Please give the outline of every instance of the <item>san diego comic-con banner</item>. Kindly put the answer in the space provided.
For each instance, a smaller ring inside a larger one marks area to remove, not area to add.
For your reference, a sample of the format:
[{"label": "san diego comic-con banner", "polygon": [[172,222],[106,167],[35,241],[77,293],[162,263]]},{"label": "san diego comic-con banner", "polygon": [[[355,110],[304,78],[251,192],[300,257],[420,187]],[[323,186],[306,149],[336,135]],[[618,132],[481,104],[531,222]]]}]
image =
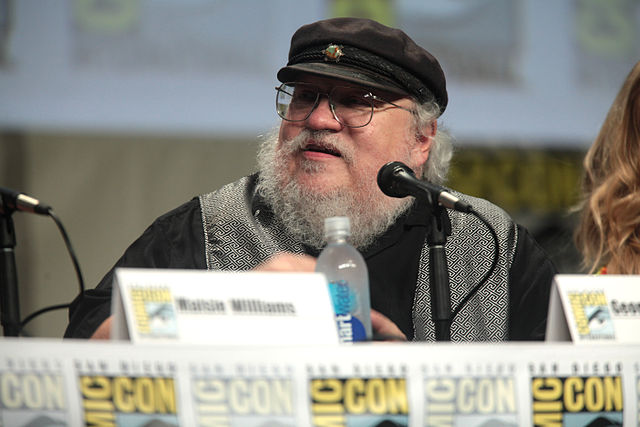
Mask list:
[{"label": "san diego comic-con banner", "polygon": [[188,345],[136,345],[119,342],[91,342],[75,340],[17,339],[0,339],[0,427],[81,426],[164,427],[168,426],[287,427],[311,426],[315,427],[520,426],[638,426],[640,406],[640,345],[620,345],[594,346],[567,344],[454,344],[380,343],[332,346],[224,347]]}]

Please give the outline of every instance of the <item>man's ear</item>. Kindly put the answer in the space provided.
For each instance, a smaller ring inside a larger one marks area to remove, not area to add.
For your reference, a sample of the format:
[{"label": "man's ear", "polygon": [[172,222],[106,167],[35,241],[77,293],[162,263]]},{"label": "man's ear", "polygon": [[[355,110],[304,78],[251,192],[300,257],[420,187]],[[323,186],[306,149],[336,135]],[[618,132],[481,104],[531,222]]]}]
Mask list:
[{"label": "man's ear", "polygon": [[419,130],[416,136],[417,143],[416,147],[416,151],[420,158],[422,165],[428,159],[429,155],[437,130],[437,122],[434,120],[431,124]]}]

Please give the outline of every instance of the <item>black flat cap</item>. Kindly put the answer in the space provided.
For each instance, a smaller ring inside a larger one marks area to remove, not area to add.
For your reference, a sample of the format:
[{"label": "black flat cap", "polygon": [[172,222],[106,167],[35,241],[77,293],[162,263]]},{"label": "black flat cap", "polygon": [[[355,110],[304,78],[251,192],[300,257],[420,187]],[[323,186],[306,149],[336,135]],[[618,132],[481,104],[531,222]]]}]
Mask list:
[{"label": "black flat cap", "polygon": [[414,97],[421,102],[434,98],[443,113],[448,103],[445,76],[436,58],[426,50],[418,45],[401,30],[385,26],[373,20],[357,18],[334,18],[320,21],[300,27],[292,37],[287,66],[280,69],[277,75],[278,80],[282,82],[296,81],[297,76],[303,73],[335,78]]}]

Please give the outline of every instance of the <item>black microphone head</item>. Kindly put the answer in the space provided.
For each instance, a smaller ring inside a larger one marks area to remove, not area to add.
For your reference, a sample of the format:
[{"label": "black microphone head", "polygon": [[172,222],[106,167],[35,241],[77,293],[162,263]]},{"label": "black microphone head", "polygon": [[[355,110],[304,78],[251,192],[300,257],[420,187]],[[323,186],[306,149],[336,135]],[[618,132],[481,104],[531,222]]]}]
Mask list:
[{"label": "black microphone head", "polygon": [[379,187],[385,195],[391,197],[402,198],[411,194],[399,186],[396,177],[400,174],[407,174],[414,178],[415,176],[413,170],[403,163],[398,161],[393,161],[382,166],[377,175],[377,182]]}]

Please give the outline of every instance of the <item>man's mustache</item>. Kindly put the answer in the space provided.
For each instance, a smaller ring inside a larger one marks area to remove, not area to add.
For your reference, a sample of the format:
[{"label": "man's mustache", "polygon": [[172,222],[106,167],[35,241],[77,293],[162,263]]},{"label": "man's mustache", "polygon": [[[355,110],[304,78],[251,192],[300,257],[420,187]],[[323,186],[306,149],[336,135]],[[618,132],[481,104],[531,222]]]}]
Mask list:
[{"label": "man's mustache", "polygon": [[328,131],[315,131],[307,129],[304,129],[296,136],[291,139],[284,142],[281,147],[282,154],[289,155],[294,154],[304,149],[312,142],[329,150],[340,153],[341,157],[348,163],[352,163],[353,159],[354,159],[353,150],[341,141],[338,136]]}]

